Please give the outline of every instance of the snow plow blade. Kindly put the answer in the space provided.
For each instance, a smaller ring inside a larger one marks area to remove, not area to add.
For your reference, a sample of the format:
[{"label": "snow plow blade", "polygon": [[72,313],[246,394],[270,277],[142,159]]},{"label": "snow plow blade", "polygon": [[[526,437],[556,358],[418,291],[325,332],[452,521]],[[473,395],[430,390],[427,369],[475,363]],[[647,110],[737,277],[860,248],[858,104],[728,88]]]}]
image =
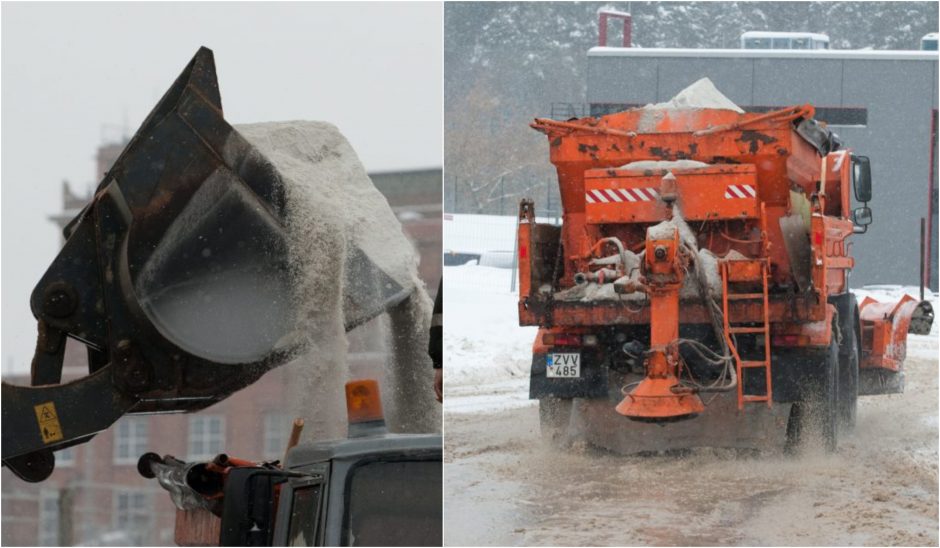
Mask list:
[{"label": "snow plow blade", "polygon": [[[297,320],[301,299],[296,296],[287,211],[290,204],[280,164],[262,153],[224,119],[212,51],[201,48],[142,124],[96,190],[93,199],[65,229],[66,243],[37,285],[31,297],[31,308],[38,321],[39,338],[32,364],[30,387],[3,383],[3,464],[27,481],[42,481],[55,467],[51,451],[86,441],[126,413],[180,412],[200,410],[255,382],[267,371],[286,362],[304,348]],[[344,321],[348,331],[405,300],[416,289],[411,279],[397,279],[388,272],[398,272],[367,252],[353,236],[340,232],[347,241],[342,283]],[[64,384],[61,379],[66,338],[78,340],[87,347],[89,375]],[[370,235],[372,249],[402,235],[389,232]]]},{"label": "snow plow blade", "polygon": [[860,365],[861,369],[882,369],[898,373],[902,368],[906,353],[908,333],[920,335],[930,334],[934,314],[929,301],[919,301],[905,294],[899,301],[881,303],[867,296],[859,305],[859,315],[861,332]]}]

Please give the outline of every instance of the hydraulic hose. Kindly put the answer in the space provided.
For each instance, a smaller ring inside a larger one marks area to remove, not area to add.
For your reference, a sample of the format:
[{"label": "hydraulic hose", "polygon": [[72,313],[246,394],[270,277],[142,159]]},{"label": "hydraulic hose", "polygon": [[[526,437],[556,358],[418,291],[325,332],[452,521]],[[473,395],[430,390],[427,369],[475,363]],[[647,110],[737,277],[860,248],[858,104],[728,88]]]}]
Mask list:
[{"label": "hydraulic hose", "polygon": [[[697,387],[699,392],[726,392],[736,389],[738,380],[732,357],[724,334],[722,312],[708,294],[708,286],[703,268],[700,268],[698,261],[698,249],[683,242],[683,246],[696,263],[694,278],[699,291],[699,295],[708,312],[714,335],[722,349],[721,361],[725,362],[725,370],[730,377],[728,385],[717,386],[713,385]],[[703,355],[698,347],[702,347],[710,352],[714,353],[704,345],[696,341],[691,341],[687,339],[679,339],[680,342],[696,343],[692,346],[701,357],[710,363],[716,363]],[[725,371],[719,378],[720,382],[725,376]]]}]

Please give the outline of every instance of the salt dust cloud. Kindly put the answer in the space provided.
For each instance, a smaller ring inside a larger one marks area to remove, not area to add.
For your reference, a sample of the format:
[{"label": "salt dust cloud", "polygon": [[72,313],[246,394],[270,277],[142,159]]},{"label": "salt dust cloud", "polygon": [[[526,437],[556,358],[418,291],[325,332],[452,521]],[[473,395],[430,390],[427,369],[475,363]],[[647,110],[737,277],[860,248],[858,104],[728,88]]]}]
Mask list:
[{"label": "salt dust cloud", "polygon": [[[391,311],[385,335],[384,347],[390,351],[382,394],[391,431],[431,431],[440,430],[440,412],[432,394],[430,361],[426,353],[430,300],[417,274],[416,254],[384,197],[373,185],[354,150],[338,129],[328,123],[294,121],[240,125],[235,128],[273,164],[281,178],[286,200],[286,219],[294,304],[297,316],[294,336],[302,351],[286,366],[289,385],[286,405],[292,416],[305,418],[305,439],[336,439],[347,435],[343,385],[349,380],[348,343],[345,330],[352,291],[378,295],[388,288],[361,286],[369,281],[348,270],[352,253],[362,253],[395,283],[412,293]],[[346,287],[348,280],[355,280],[354,287]]]}]

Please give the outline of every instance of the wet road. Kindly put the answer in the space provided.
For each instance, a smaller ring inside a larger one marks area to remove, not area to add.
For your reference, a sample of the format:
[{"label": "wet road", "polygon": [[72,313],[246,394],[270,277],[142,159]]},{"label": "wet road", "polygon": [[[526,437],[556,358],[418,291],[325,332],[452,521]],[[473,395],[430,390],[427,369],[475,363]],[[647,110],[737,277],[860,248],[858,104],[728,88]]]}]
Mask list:
[{"label": "wet road", "polygon": [[[808,449],[800,458],[774,454],[755,456],[727,450],[695,450],[683,455],[619,456],[585,446],[562,453],[543,448],[539,439],[537,406],[517,403],[504,410],[467,410],[466,404],[446,413],[445,470],[445,545],[467,545],[938,545],[938,494],[937,341],[936,337],[911,337],[906,394],[861,398],[856,432],[843,436],[835,456]],[[466,387],[456,402],[466,401]]]}]

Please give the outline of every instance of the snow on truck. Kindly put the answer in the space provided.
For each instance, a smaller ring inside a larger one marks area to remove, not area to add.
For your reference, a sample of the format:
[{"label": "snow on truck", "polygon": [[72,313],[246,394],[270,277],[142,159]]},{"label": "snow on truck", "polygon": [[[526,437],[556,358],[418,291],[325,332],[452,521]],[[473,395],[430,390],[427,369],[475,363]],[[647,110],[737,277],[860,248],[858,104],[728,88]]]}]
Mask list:
[{"label": "snow on truck", "polygon": [[[561,228],[536,222],[532,201],[519,204],[519,324],[539,327],[533,349],[529,397],[539,400],[542,436],[553,443],[567,443],[575,432],[593,444],[624,452],[707,446],[742,447],[796,447],[810,427],[831,451],[836,447],[839,429],[854,426],[858,396],[902,392],[907,333],[928,333],[934,316],[930,304],[906,297],[898,302],[857,301],[847,285],[854,262],[849,239],[871,224],[871,169],[868,159],[845,148],[836,135],[813,119],[813,106],[796,106],[762,114],[745,113],[703,78],[667,102],[600,117],[558,121],[538,118],[531,126],[548,137],[551,160],[557,170],[564,215]],[[852,197],[862,205],[852,210]]]}]

